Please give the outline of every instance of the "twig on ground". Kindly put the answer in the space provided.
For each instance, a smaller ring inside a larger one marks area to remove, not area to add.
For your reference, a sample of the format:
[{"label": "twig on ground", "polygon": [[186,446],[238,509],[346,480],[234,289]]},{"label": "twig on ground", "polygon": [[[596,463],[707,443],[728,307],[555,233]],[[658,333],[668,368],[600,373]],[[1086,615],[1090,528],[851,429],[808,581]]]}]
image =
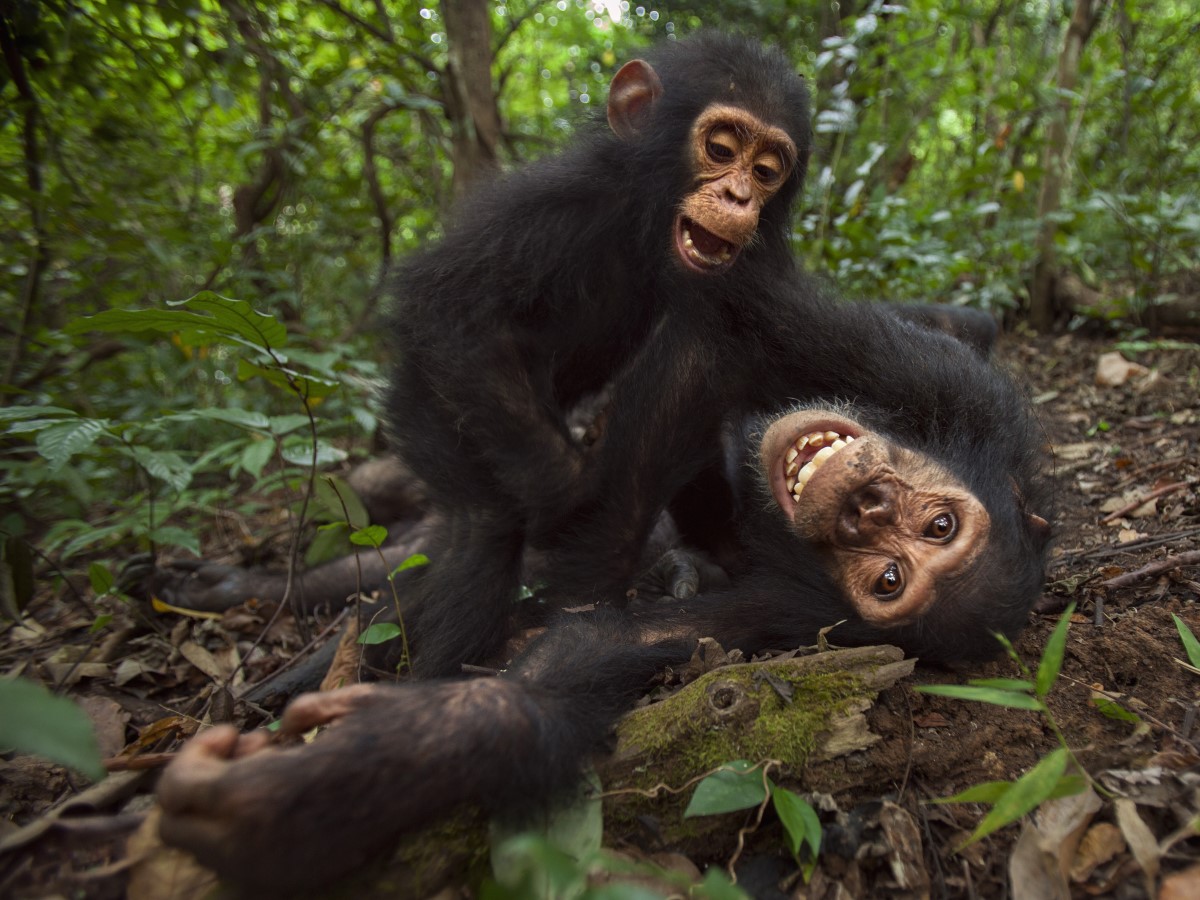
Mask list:
[{"label": "twig on ground", "polygon": [[1200,565],[1200,550],[1192,550],[1151,563],[1138,569],[1107,580],[1100,583],[1101,587],[1116,588],[1129,586],[1141,580],[1175,568],[1193,565]]}]

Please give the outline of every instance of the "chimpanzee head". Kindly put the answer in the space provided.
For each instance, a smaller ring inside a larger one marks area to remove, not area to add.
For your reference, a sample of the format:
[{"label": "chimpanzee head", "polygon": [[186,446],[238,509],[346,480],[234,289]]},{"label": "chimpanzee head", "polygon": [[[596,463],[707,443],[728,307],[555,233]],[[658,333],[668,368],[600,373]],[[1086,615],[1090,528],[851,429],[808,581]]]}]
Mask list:
[{"label": "chimpanzee head", "polygon": [[[988,467],[987,459],[961,459],[966,443],[914,441],[919,427],[900,437],[880,429],[877,416],[865,408],[819,406],[800,409],[775,419],[761,433],[756,468],[775,524],[792,541],[804,541],[839,587],[851,621],[833,634],[853,634],[855,643],[865,639],[897,643],[913,654],[942,659],[991,656],[1000,649],[992,633],[1017,634],[1041,591],[1049,527],[1045,518],[1026,508],[1026,496],[1044,497],[1037,472]],[[1020,431],[995,437],[1001,441],[1027,441],[1032,435]],[[780,557],[778,539],[771,555]],[[778,565],[787,566],[786,553]]]},{"label": "chimpanzee head", "polygon": [[757,245],[786,254],[787,221],[791,204],[803,180],[811,145],[809,101],[804,83],[781,53],[750,40],[711,32],[658,48],[649,60],[629,61],[613,76],[607,110],[610,129],[626,144],[634,172],[656,173],[655,196],[669,187],[668,198],[672,207],[671,244],[675,260],[687,272],[707,276],[731,270],[740,256]]}]

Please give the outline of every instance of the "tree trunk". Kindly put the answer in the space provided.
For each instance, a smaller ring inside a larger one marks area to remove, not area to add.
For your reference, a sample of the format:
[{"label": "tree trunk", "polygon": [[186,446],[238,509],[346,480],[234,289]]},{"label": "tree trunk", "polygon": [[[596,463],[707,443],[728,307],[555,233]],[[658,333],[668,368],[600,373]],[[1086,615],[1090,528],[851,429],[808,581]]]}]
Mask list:
[{"label": "tree trunk", "polygon": [[448,59],[443,77],[443,92],[452,133],[453,193],[459,197],[468,185],[480,177],[490,175],[497,167],[497,148],[501,133],[500,119],[492,77],[493,54],[491,40],[490,4],[485,0],[443,0],[441,7],[449,45]]},{"label": "tree trunk", "polygon": [[1043,158],[1043,177],[1038,200],[1038,214],[1041,224],[1037,243],[1038,257],[1034,270],[1030,307],[1031,325],[1040,330],[1046,330],[1052,325],[1056,311],[1054,307],[1054,286],[1056,271],[1055,246],[1057,226],[1049,217],[1060,208],[1066,170],[1070,162],[1067,122],[1072,102],[1068,94],[1074,91],[1077,82],[1082,52],[1102,13],[1103,5],[1095,0],[1076,0],[1070,23],[1059,58],[1055,86],[1061,97],[1048,128]]}]

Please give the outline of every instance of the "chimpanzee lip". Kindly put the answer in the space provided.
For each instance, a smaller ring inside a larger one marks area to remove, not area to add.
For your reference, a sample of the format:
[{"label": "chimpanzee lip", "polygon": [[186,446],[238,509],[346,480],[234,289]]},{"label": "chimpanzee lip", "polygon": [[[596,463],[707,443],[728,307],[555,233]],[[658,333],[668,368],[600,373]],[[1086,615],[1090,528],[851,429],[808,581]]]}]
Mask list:
[{"label": "chimpanzee lip", "polygon": [[[769,484],[777,504],[789,517],[793,517],[806,487],[833,455],[868,433],[855,422],[826,413],[801,413],[787,417],[787,431],[774,437],[766,461],[769,468]],[[832,449],[832,453],[823,453],[828,449]]]},{"label": "chimpanzee lip", "polygon": [[725,271],[735,262],[740,250],[738,246],[722,238],[685,216],[681,215],[676,218],[674,230],[676,253],[683,264],[693,271],[709,274]]}]

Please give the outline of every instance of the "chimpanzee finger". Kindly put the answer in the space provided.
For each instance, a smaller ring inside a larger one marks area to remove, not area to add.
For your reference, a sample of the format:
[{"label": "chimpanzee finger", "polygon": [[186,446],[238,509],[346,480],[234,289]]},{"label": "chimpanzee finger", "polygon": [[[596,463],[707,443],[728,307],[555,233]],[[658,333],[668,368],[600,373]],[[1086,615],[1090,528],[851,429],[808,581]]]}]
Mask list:
[{"label": "chimpanzee finger", "polygon": [[179,812],[211,806],[214,786],[237,753],[240,735],[233,726],[221,725],[204,731],[187,742],[164,772],[159,781],[157,793],[160,804],[168,811]]},{"label": "chimpanzee finger", "polygon": [[288,706],[281,720],[281,731],[286,734],[301,734],[314,728],[344,717],[362,705],[363,701],[381,689],[376,685],[358,684],[331,691],[301,695]]}]

